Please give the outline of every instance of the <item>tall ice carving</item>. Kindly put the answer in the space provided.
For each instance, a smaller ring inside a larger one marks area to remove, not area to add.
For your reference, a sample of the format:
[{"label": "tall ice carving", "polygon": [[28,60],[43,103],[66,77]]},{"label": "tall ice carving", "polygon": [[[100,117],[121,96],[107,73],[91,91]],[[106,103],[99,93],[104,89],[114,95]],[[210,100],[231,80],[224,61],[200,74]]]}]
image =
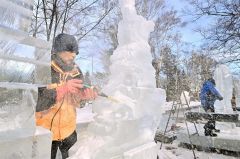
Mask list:
[{"label": "tall ice carving", "polygon": [[[120,0],[119,3],[120,3],[123,19],[119,24],[118,37],[119,45],[111,57],[111,64],[110,69],[111,73],[108,84],[103,88],[103,92],[117,99],[117,103],[100,97],[93,103],[93,110],[97,115],[94,122],[89,125],[86,138],[79,141],[79,148],[75,155],[71,158],[78,159],[100,159],[123,158],[128,151],[136,148],[142,145],[153,142],[155,134],[161,115],[161,108],[165,102],[165,91],[162,89],[157,89],[155,86],[155,82],[154,69],[151,64],[152,59],[148,42],[149,34],[154,28],[154,22],[145,20],[142,16],[136,14],[135,4],[135,0]],[[157,154],[151,155],[156,158]]]}]

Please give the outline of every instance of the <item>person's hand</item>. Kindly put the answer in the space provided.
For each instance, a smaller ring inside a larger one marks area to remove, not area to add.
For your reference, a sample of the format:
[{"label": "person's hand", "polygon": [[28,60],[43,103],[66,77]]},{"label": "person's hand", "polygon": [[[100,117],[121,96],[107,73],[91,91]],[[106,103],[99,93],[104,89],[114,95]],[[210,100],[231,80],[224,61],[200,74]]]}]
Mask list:
[{"label": "person's hand", "polygon": [[66,87],[68,92],[73,93],[73,94],[78,92],[79,89],[83,88],[83,81],[78,79],[70,79],[72,80],[68,80],[65,85],[65,87]]},{"label": "person's hand", "polygon": [[97,89],[94,87],[86,89],[84,91],[87,96],[91,99],[94,99],[98,96]]},{"label": "person's hand", "polygon": [[95,99],[98,95],[97,90],[93,87],[91,88],[86,88],[82,90],[80,90],[78,94],[80,96],[78,97],[82,99],[80,100],[91,100]]},{"label": "person's hand", "polygon": [[58,101],[64,97],[67,93],[77,94],[79,91],[79,89],[83,88],[83,84],[82,80],[76,79],[70,79],[72,80],[68,80],[67,82],[60,86],[56,88],[57,96],[56,98],[57,100]]},{"label": "person's hand", "polygon": [[223,101],[223,97],[220,96],[218,99],[221,101],[222,99]]}]

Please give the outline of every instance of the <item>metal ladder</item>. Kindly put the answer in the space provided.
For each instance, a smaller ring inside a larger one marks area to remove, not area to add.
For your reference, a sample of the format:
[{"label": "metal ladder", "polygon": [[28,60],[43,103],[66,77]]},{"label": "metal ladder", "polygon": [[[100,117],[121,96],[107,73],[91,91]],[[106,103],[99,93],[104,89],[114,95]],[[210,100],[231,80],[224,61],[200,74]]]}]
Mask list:
[{"label": "metal ladder", "polygon": [[[175,123],[177,122],[180,108],[184,109],[183,108],[184,105],[181,100],[181,96],[179,96],[178,95],[177,100],[173,101],[172,105],[168,118],[166,126],[164,130],[164,134],[162,135],[166,135],[167,130],[171,116],[174,111],[174,114],[177,110],[176,120],[175,118]],[[194,126],[196,132],[192,134],[191,135],[189,129],[185,114],[185,110],[183,113],[184,115],[184,119],[187,130],[188,135],[190,144],[192,146],[192,150],[194,158],[195,159],[197,159],[195,152],[193,148],[193,143],[192,145],[191,137],[192,135],[196,135],[196,133],[199,137],[199,133],[195,122],[193,122]],[[187,107],[187,111],[188,109],[191,113],[190,102],[189,104],[186,98],[186,96],[184,90],[182,93],[184,97]],[[161,140],[160,150],[162,148],[162,144],[163,144]],[[158,155],[157,158],[158,159],[159,159]]]}]

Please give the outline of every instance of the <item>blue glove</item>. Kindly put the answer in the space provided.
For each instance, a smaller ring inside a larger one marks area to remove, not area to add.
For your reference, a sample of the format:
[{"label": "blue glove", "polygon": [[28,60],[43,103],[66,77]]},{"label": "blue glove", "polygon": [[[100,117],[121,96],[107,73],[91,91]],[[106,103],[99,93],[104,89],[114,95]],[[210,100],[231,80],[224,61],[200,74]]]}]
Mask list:
[{"label": "blue glove", "polygon": [[221,101],[222,99],[223,101],[223,97],[221,96],[217,98]]}]

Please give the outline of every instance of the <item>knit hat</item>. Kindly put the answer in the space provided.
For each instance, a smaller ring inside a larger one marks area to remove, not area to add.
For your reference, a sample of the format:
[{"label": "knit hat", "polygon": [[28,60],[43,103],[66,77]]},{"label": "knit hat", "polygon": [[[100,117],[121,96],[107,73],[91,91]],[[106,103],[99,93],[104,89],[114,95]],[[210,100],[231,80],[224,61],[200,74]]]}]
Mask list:
[{"label": "knit hat", "polygon": [[54,40],[52,48],[52,53],[56,53],[54,54],[64,51],[68,51],[73,52],[77,54],[79,53],[78,50],[78,45],[77,41],[73,35],[65,34],[66,33],[62,33],[58,35],[57,35]]},{"label": "knit hat", "polygon": [[213,78],[209,78],[208,81],[209,81],[214,85],[216,85],[215,80]]}]

